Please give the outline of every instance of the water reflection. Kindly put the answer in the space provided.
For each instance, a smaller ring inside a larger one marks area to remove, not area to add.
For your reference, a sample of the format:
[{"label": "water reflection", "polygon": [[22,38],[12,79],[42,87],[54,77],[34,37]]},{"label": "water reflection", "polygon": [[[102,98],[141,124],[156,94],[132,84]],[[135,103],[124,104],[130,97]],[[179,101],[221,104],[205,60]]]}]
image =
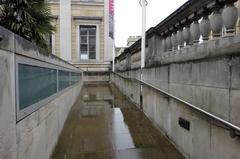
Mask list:
[{"label": "water reflection", "polygon": [[113,111],[112,127],[113,135],[113,140],[115,148],[120,150],[122,149],[135,148],[135,146],[130,133],[128,126],[124,121],[124,118],[122,112],[120,108],[114,108]]},{"label": "water reflection", "polygon": [[179,153],[151,124],[144,114],[125,98],[115,87],[108,84],[92,84],[90,85],[85,85],[77,103],[73,107],[69,115],[58,143],[53,155],[52,159],[110,159],[181,159],[183,158]]}]

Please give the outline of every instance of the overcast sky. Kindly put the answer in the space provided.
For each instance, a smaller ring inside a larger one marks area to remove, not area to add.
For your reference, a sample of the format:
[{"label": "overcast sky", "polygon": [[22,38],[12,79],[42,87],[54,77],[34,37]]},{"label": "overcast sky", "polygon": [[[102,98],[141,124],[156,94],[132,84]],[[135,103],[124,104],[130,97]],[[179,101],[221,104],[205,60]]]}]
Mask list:
[{"label": "overcast sky", "polygon": [[[115,43],[117,47],[122,46],[126,46],[127,41],[126,43],[128,37],[130,36],[134,36],[142,34],[141,33],[141,8],[139,4],[139,0],[115,0]],[[148,0],[147,13],[147,25],[146,23],[147,28],[145,29],[149,29],[151,27],[155,26],[173,12],[179,7],[187,1],[188,0]]]}]

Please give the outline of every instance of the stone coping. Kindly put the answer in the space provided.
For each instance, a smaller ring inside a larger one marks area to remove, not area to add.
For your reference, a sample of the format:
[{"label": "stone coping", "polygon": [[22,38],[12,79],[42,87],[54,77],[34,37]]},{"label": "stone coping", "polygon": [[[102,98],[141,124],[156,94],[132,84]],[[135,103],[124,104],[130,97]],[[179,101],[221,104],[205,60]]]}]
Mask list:
[{"label": "stone coping", "polygon": [[[157,55],[149,57],[150,58],[146,59],[146,64],[147,62],[146,68],[160,66],[173,63],[177,63],[188,62],[205,59],[220,58],[218,57],[230,56],[239,55],[240,53],[240,34],[236,34],[238,35],[231,36],[227,36],[211,40],[197,44],[186,46],[178,50],[171,51],[158,53]],[[134,63],[131,63],[131,68],[133,64]],[[133,67],[136,68],[136,66]]]},{"label": "stone coping", "polygon": [[22,56],[37,60],[51,64],[77,71],[79,71],[81,70],[70,63],[50,53],[46,50],[38,47],[33,43],[25,39],[1,26],[0,27],[0,49],[7,51],[16,55]]}]

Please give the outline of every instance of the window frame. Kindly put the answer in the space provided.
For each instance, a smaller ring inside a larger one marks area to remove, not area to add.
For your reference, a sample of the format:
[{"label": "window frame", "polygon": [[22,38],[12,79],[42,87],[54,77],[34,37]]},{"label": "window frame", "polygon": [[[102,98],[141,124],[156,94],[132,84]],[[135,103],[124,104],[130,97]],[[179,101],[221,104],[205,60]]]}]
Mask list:
[{"label": "window frame", "polygon": [[[80,60],[96,60],[97,48],[96,50],[97,46],[97,27],[94,25],[79,25],[79,42],[80,56],[79,54]],[[94,59],[90,59],[90,52],[93,52],[91,51],[90,50],[90,37],[95,37],[95,57]],[[95,35],[90,35],[89,30],[87,30],[87,34],[85,35],[81,35],[81,27],[90,28],[94,28],[95,30]],[[81,45],[87,45],[87,59],[82,59],[81,56],[82,54],[81,49]],[[82,37],[86,37],[87,38],[87,42],[86,43],[82,43],[82,40],[81,42]]]},{"label": "window frame", "polygon": [[81,60],[80,53],[80,26],[96,26],[96,58],[94,59],[85,59],[87,60],[96,61],[100,60],[100,28],[99,30],[101,22],[101,21],[96,20],[90,21],[81,20],[77,20],[75,21],[76,27],[76,43],[77,57],[76,55],[77,59],[77,60],[81,61],[85,61],[82,59]]},{"label": "window frame", "polygon": [[[82,82],[82,77],[83,75],[81,71],[73,70],[69,68],[64,67],[53,64],[30,58],[18,55],[15,58],[15,77],[16,75],[15,84],[16,88],[15,89],[16,93],[15,94],[15,99],[17,122],[21,121],[22,120],[50,102],[55,99],[62,94],[70,89],[74,87],[78,84]],[[56,73],[57,79],[56,77],[57,83],[57,92],[41,100],[40,101],[28,106],[25,108],[21,110],[20,111],[19,94],[19,64],[27,65],[37,67],[52,69],[56,70],[57,74]],[[58,74],[59,70],[66,71],[70,72],[69,75],[69,79],[71,82],[71,72],[72,72],[79,73],[80,79],[78,82],[72,85],[70,83],[70,86],[65,88],[61,90],[59,90],[59,83]]]}]

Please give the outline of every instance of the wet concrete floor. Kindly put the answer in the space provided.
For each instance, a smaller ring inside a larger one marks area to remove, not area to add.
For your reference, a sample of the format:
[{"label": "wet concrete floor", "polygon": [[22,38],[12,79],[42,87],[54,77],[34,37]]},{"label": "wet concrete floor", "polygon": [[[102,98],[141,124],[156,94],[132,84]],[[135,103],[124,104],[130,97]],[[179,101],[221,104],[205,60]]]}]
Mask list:
[{"label": "wet concrete floor", "polygon": [[58,143],[53,154],[52,159],[185,159],[174,147],[159,131],[155,129],[145,115],[122,95],[117,88],[109,84],[85,84],[81,92],[81,94],[78,100],[72,108],[59,139]]}]

